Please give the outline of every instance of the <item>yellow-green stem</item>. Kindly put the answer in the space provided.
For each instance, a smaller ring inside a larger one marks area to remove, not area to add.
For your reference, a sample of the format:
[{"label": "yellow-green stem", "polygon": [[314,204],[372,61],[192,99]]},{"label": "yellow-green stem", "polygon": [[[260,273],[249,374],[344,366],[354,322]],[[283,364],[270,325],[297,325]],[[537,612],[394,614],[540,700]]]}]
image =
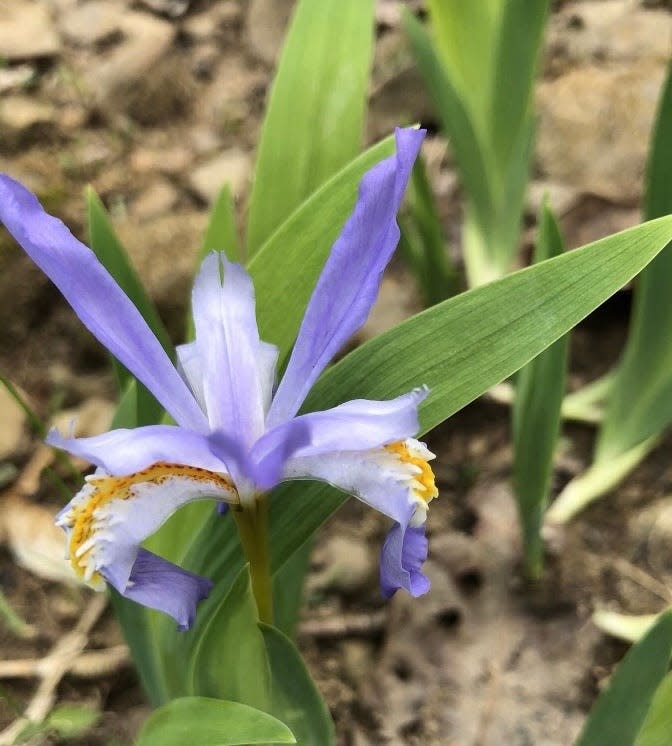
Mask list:
[{"label": "yellow-green stem", "polygon": [[258,609],[260,621],[272,626],[273,618],[272,584],[270,569],[268,504],[266,496],[262,494],[258,496],[253,505],[244,507],[240,510],[233,510],[232,513],[236,522],[242,546],[250,567],[250,572],[252,587]]}]

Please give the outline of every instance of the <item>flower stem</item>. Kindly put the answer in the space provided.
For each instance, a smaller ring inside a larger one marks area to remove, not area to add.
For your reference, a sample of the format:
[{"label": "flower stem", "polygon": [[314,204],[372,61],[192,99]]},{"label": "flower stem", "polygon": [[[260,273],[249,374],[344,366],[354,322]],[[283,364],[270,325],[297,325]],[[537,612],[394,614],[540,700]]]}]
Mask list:
[{"label": "flower stem", "polygon": [[243,550],[249,563],[252,588],[257,605],[260,621],[273,625],[273,609],[272,586],[270,569],[268,503],[266,495],[260,494],[252,505],[243,507],[242,510],[233,510],[232,513],[236,522]]}]

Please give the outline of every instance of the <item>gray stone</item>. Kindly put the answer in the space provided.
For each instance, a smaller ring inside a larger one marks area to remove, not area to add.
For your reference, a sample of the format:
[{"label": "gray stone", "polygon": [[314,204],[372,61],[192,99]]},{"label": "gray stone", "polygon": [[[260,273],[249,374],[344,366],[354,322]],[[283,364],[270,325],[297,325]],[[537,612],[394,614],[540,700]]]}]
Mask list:
[{"label": "gray stone", "polygon": [[83,5],[79,5],[64,13],[60,20],[60,29],[63,36],[71,43],[82,46],[91,46],[109,39],[121,31],[121,20],[125,9],[122,4],[100,0],[93,0]]},{"label": "gray stone", "polygon": [[618,203],[632,204],[639,199],[652,126],[665,70],[664,63],[644,61],[638,64],[604,69],[593,66],[576,69],[552,81],[544,82],[539,86],[537,100],[539,115],[537,154],[539,170],[548,180],[566,184],[582,192],[592,193]]},{"label": "gray stone", "polygon": [[160,216],[170,211],[177,203],[179,199],[179,194],[176,188],[167,180],[161,180],[154,183],[142,193],[139,197],[133,204],[132,209],[133,213],[138,219],[143,221]]},{"label": "gray stone", "polygon": [[548,36],[548,45],[552,54],[563,59],[565,65],[578,65],[609,62],[639,62],[648,58],[664,62],[668,60],[672,43],[672,14],[663,10],[644,10],[630,2],[622,0],[604,0],[600,2],[576,2],[565,5],[561,11],[551,17]]},{"label": "gray stone", "polygon": [[209,203],[213,202],[224,184],[229,183],[232,194],[236,197],[242,196],[247,188],[251,171],[251,162],[249,154],[238,148],[232,148],[209,160],[197,167],[190,176],[189,183],[198,196]]},{"label": "gray stone", "polygon": [[0,101],[0,120],[5,136],[15,141],[37,126],[44,126],[48,127],[53,124],[55,116],[55,110],[52,104],[23,94],[11,94],[3,97]]},{"label": "gray stone", "polygon": [[10,61],[35,59],[45,57],[53,57],[59,54],[61,47],[59,38],[54,28],[46,3],[30,2],[18,2],[14,0],[0,0],[0,57]]},{"label": "gray stone", "polygon": [[12,67],[0,69],[0,94],[2,94],[22,88],[31,82],[35,75],[35,70],[30,64],[23,64]]},{"label": "gray stone", "polygon": [[294,6],[294,0],[251,0],[248,12],[246,27],[246,37],[249,48],[256,56],[269,65],[273,65],[276,61],[284,39],[286,28]]},{"label": "gray stone", "polygon": [[164,15],[170,18],[179,18],[185,14],[191,4],[190,0],[140,0],[141,4],[147,8],[159,14]]},{"label": "gray stone", "polygon": [[170,23],[140,12],[126,12],[119,23],[124,39],[98,62],[89,66],[83,73],[84,81],[96,101],[111,110],[126,111],[130,109],[142,120],[143,110],[149,119],[161,115],[160,107],[153,97],[163,88],[165,95],[174,96],[174,89],[162,73],[160,64],[168,55],[177,29]]}]

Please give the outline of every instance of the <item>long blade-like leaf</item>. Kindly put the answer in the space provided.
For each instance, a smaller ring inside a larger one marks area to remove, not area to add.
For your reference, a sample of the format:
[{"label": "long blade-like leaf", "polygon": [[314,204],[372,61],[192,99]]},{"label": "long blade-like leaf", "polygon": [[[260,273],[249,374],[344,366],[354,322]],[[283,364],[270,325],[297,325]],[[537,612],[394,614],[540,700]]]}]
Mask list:
[{"label": "long blade-like leaf", "polygon": [[[553,461],[560,425],[560,412],[565,389],[568,335],[564,335],[521,370],[516,382],[516,395],[512,416],[514,448],[513,481],[522,530],[526,570],[531,577],[538,577],[542,571],[543,547],[540,535],[544,511],[548,500]],[[535,262],[561,255],[565,248],[558,224],[548,205],[545,201],[541,210],[535,256]]]},{"label": "long blade-like leaf", "polygon": [[[607,461],[631,449],[649,437],[658,433],[672,421],[672,346],[669,342],[672,330],[672,247],[668,247],[642,273],[637,282],[633,312],[626,348],[609,399],[604,422],[599,437],[596,452],[596,461]],[[671,61],[659,106],[647,168],[644,218],[651,219],[672,212],[672,65]]]},{"label": "long blade-like leaf", "polygon": [[672,651],[672,611],[662,615],[646,636],[631,649],[614,674],[608,686],[594,706],[575,746],[632,746],[649,710],[657,688],[667,671]]},{"label": "long blade-like leaf", "polygon": [[[518,369],[558,339],[632,277],[672,238],[672,217],[666,217],[601,240],[583,248],[510,275],[497,282],[461,294],[414,317],[349,354],[324,374],[309,397],[307,409],[322,409],[352,398],[389,398],[425,382],[432,391],[421,412],[422,430],[427,431]],[[326,485],[303,483],[283,485],[275,491],[271,504],[271,561],[276,572],[347,497]],[[204,603],[201,618],[207,618],[209,610],[227,590],[243,560],[233,537],[232,521],[209,522],[197,538],[188,557],[188,567],[218,580],[211,598]],[[273,297],[269,305],[261,295],[259,309],[260,320],[269,315],[284,315],[293,302],[292,296]]]},{"label": "long blade-like leaf", "polygon": [[247,239],[248,252],[251,257],[271,235],[307,197],[355,156],[361,144],[373,40],[373,0],[299,0],[284,47],[262,130],[250,203]]}]

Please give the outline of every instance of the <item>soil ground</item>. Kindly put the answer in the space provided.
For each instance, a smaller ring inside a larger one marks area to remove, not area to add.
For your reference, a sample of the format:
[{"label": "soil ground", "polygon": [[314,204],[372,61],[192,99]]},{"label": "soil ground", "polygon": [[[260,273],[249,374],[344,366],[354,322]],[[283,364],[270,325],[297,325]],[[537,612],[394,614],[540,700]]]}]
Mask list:
[{"label": "soil ground", "polygon": [[[386,529],[385,521],[351,500],[318,534],[298,641],[335,718],[340,746],[403,744],[429,746],[568,745],[626,646],[604,635],[590,622],[594,609],[607,607],[630,613],[656,613],[672,601],[669,548],[672,472],[667,438],[629,478],[548,542],[545,575],[534,585],[523,580],[514,501],[510,490],[511,452],[508,409],[485,398],[470,405],[428,436],[441,496],[429,511],[431,594],[414,600],[400,594],[383,604],[376,585],[377,552]],[[273,58],[282,35],[282,2],[174,2],[118,3],[148,21],[157,80],[173,80],[169,97],[161,87],[139,83],[132,91],[115,81],[93,98],[80,83],[121,48],[125,61],[140,52],[110,2],[110,32],[92,40],[73,12],[85,4],[60,0],[49,5],[48,23],[55,29],[54,49],[0,66],[0,86],[8,84],[2,74],[28,67],[28,83],[1,92],[26,117],[14,119],[0,106],[0,167],[31,183],[51,207],[81,234],[83,223],[81,187],[90,181],[101,195],[174,335],[179,336],[193,259],[205,221],[210,186],[195,172],[225,153],[227,176],[239,176],[241,209]],[[569,123],[556,119],[547,92],[559,97],[568,77],[571,92],[599,88],[615,107],[626,83],[613,76],[622,68],[660,82],[657,40],[669,32],[671,16],[665,9],[609,0],[560,4],[551,21],[540,93],[541,129],[532,193],[548,190],[563,203],[563,224],[570,247],[636,222],[643,157],[627,149],[651,123],[633,122],[627,139],[592,144],[612,150],[634,192],[614,194],[610,165],[597,158],[589,179],[567,154],[560,167],[549,142],[568,153],[575,139]],[[114,399],[114,385],[104,353],[85,333],[52,286],[7,240],[0,237],[0,371],[26,392],[39,415]],[[4,482],[0,585],[11,607],[32,627],[23,637],[0,624],[0,662],[41,659],[81,621],[93,595],[19,566],[15,556],[52,536],[38,519],[24,527],[11,509],[18,483],[10,470],[24,476],[40,442],[22,422],[14,446],[0,460]],[[81,736],[36,735],[33,743],[90,746],[127,746],[150,711],[133,670],[124,658],[119,629],[108,608],[85,636],[87,651],[105,651],[106,659],[63,677],[55,691],[57,704],[76,704],[100,715]],[[394,2],[380,2],[369,138],[389,130],[389,111],[437,127],[431,108],[414,94],[418,86],[388,63],[395,58],[399,33]],[[573,389],[602,374],[618,359],[627,326],[630,297],[626,290],[583,323],[573,336],[570,380]],[[590,462],[593,432],[588,426],[565,425],[553,479],[553,494]],[[439,154],[431,170],[452,244],[458,246],[459,195],[444,144],[437,138]],[[34,676],[0,681],[0,731],[22,712],[36,692]],[[414,304],[411,278],[395,264],[384,288],[389,324],[404,312],[394,293],[401,286]],[[44,479],[23,504],[51,510],[61,503],[53,487]],[[145,60],[121,70],[127,79]],[[156,247],[167,247],[165,256],[156,261]],[[10,427],[0,410],[0,430]]]}]

